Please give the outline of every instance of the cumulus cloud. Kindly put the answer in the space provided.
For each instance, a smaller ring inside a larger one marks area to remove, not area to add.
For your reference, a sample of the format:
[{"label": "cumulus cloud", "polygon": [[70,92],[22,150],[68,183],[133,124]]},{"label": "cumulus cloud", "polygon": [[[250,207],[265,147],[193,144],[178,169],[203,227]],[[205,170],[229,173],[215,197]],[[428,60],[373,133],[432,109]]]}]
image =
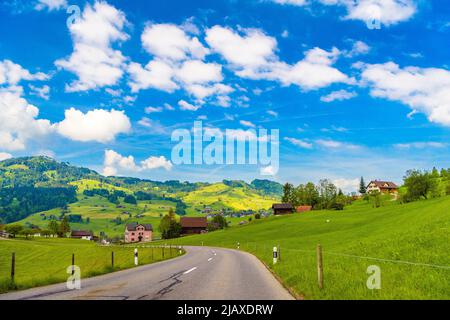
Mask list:
[{"label": "cumulus cloud", "polygon": [[327,51],[317,47],[306,51],[304,59],[292,65],[281,61],[276,54],[277,47],[277,43],[276,39],[265,34],[261,30],[255,29],[245,29],[240,33],[227,27],[215,26],[207,30],[206,35],[206,40],[213,51],[218,53],[226,60],[237,75],[241,77],[257,80],[270,80],[277,81],[286,86],[292,85],[296,85],[305,90],[312,90],[328,86],[334,83],[352,83],[355,81],[332,66],[341,53],[337,48]]},{"label": "cumulus cloud", "polygon": [[332,102],[337,100],[338,101],[348,100],[353,98],[357,96],[358,95],[354,92],[352,92],[345,90],[337,90],[339,91],[334,91],[327,95],[321,97],[320,100],[323,102],[328,102],[326,103]]},{"label": "cumulus cloud", "polygon": [[110,111],[100,109],[96,109],[83,113],[80,111],[72,108],[65,111],[65,119],[56,125],[58,133],[67,138],[77,141],[87,142],[88,141],[94,141],[104,143],[114,140],[115,136],[121,133],[126,133],[130,131],[131,126],[130,121],[123,111],[117,111],[113,109]]},{"label": "cumulus cloud", "polygon": [[118,153],[113,150],[105,150],[104,162],[103,175],[108,176],[112,176],[116,175],[121,172],[140,172],[146,170],[152,170],[160,168],[164,168],[165,170],[170,171],[173,166],[170,160],[167,160],[164,156],[156,157],[153,156],[141,161],[140,165],[137,165],[133,156],[125,157]]},{"label": "cumulus cloud", "polygon": [[358,145],[353,144],[329,139],[319,139],[315,141],[316,144],[322,147],[329,149],[333,149],[350,150],[360,149],[361,147]]},{"label": "cumulus cloud", "polygon": [[416,13],[417,9],[416,1],[412,0],[312,0],[308,1],[304,0],[271,0],[276,3],[286,5],[305,6],[309,5],[313,2],[331,6],[332,5],[342,6],[346,8],[348,14],[343,18],[354,20],[360,20],[365,22],[370,21],[377,20],[387,26],[395,24],[409,19]]},{"label": "cumulus cloud", "polygon": [[30,84],[29,87],[31,90],[31,94],[33,94],[45,100],[49,100],[50,96],[50,87],[47,85],[41,86],[43,87],[38,87]]},{"label": "cumulus cloud", "polygon": [[3,152],[0,152],[0,161],[6,160],[12,158],[13,156],[11,154]]},{"label": "cumulus cloud", "polygon": [[254,128],[256,127],[255,124],[252,123],[252,122],[245,120],[240,120],[240,124],[244,126]]},{"label": "cumulus cloud", "polygon": [[178,84],[173,79],[175,72],[172,66],[165,62],[160,60],[152,60],[144,67],[137,63],[130,63],[127,70],[131,78],[129,84],[133,92],[137,92],[144,89],[152,88],[162,90],[170,93],[179,88]]},{"label": "cumulus cloud", "polygon": [[430,142],[415,142],[409,143],[395,144],[394,147],[400,149],[416,149],[435,148],[444,148],[449,147],[447,143],[428,141]]},{"label": "cumulus cloud", "polygon": [[429,120],[446,126],[450,126],[450,71],[444,69],[432,68],[407,67],[403,68],[392,62],[381,64],[361,64],[362,72],[361,79],[368,84],[371,90],[371,96],[379,98],[383,98],[404,103],[414,110],[426,114]]},{"label": "cumulus cloud", "polygon": [[49,11],[56,11],[67,7],[67,1],[65,0],[38,0],[38,2],[35,6],[35,9],[39,11],[46,9]]},{"label": "cumulus cloud", "polygon": [[181,110],[194,111],[198,110],[201,107],[193,105],[183,100],[180,100],[178,103],[179,106]]},{"label": "cumulus cloud", "polygon": [[41,72],[33,74],[26,69],[19,65],[9,60],[0,61],[0,85],[17,85],[20,81],[25,80],[31,81],[36,80],[41,80],[39,81],[48,80],[49,76]]},{"label": "cumulus cloud", "polygon": [[123,73],[125,66],[125,58],[121,52],[112,48],[112,44],[128,39],[128,35],[123,30],[127,22],[124,13],[104,2],[97,2],[92,6],[87,4],[80,18],[70,25],[70,31],[74,45],[73,52],[69,58],[57,60],[55,63],[58,67],[71,72],[77,75],[78,79],[66,85],[66,91],[70,92],[83,91],[117,84]]},{"label": "cumulus cloud", "polygon": [[357,192],[359,188],[360,181],[358,178],[352,179],[338,178],[340,179],[336,179],[332,180],[332,182],[336,187],[340,189],[344,192],[349,193],[353,192]]},{"label": "cumulus cloud", "polygon": [[0,88],[0,108],[1,112],[0,121],[0,149],[7,150],[25,150],[26,144],[29,140],[37,139],[46,135],[52,131],[51,123],[47,120],[38,118],[39,114],[39,109],[33,105],[28,103],[22,96],[23,90],[21,87]]}]

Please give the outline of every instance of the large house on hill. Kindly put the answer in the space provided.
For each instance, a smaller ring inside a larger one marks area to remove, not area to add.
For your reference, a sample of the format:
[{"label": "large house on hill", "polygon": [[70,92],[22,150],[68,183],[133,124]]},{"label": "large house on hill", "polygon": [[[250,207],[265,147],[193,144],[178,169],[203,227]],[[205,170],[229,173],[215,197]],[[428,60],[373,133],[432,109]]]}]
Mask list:
[{"label": "large house on hill", "polygon": [[369,193],[373,192],[377,192],[377,191],[382,193],[397,194],[398,192],[398,187],[395,183],[387,181],[382,181],[374,180],[369,183],[367,187],[367,192]]},{"label": "large house on hill", "polygon": [[135,222],[133,223],[127,224],[125,230],[125,243],[143,242],[147,242],[152,241],[152,237],[153,229],[151,224],[140,224]]}]

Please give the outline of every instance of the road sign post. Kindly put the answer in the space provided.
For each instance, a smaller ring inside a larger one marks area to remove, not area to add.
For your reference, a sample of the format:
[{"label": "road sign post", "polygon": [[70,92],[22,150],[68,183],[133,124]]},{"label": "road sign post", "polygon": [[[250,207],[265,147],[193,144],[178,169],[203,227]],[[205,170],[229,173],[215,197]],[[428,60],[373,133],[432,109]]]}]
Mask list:
[{"label": "road sign post", "polygon": [[137,267],[138,264],[138,250],[136,247],[134,250],[134,262]]},{"label": "road sign post", "polygon": [[320,244],[318,244],[317,247],[317,261],[318,279],[318,284],[320,289],[323,289],[324,284],[323,273],[323,263],[322,252],[322,248]]},{"label": "road sign post", "polygon": [[278,259],[278,249],[275,245],[275,247],[273,247],[273,264],[276,264]]}]

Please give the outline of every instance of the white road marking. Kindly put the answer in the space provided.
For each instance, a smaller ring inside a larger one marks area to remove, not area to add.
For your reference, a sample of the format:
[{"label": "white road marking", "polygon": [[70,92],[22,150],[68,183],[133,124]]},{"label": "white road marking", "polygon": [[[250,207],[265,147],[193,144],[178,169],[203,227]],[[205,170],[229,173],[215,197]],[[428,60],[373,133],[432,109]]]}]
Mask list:
[{"label": "white road marking", "polygon": [[214,258],[210,258],[209,257],[208,262],[212,260]]},{"label": "white road marking", "polygon": [[197,269],[197,267],[194,267],[184,272],[184,274],[187,274]]}]

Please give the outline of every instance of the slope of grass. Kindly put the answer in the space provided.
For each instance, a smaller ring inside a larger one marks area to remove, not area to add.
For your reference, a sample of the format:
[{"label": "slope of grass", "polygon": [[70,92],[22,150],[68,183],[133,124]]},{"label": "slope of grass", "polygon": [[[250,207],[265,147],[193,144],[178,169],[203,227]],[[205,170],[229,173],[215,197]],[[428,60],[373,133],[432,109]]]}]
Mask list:
[{"label": "slope of grass", "polygon": [[[88,277],[119,270],[134,267],[134,248],[117,246],[105,247],[99,246],[90,241],[69,239],[51,239],[15,240],[0,240],[0,293],[10,290],[14,287],[10,282],[11,253],[16,252],[16,264],[15,285],[16,289],[22,289],[66,281],[69,275],[66,271],[72,262],[72,254],[75,254],[75,265],[80,267],[82,279]],[[179,254],[177,250],[165,249],[164,259],[162,253],[162,248],[139,248],[139,265],[147,264],[174,257]],[[111,251],[114,251],[114,271],[111,265]]]},{"label": "slope of grass", "polygon": [[231,187],[221,183],[214,184],[202,187],[185,195],[182,199],[187,205],[194,209],[203,209],[204,206],[208,206],[214,209],[225,208],[229,208],[233,210],[257,210],[270,208],[276,199],[269,197],[264,197],[254,191],[247,188]]},{"label": "slope of grass", "polygon": [[68,184],[77,187],[77,192],[81,194],[82,193],[86,190],[99,189],[105,189],[111,192],[112,191],[116,190],[121,191],[123,191],[127,193],[131,193],[133,192],[129,189],[122,187],[115,186],[111,184],[105,183],[100,182],[100,181],[89,179],[83,179],[72,182]]},{"label": "slope of grass", "polygon": [[[106,233],[109,237],[122,236],[125,228],[125,224],[132,222],[151,223],[153,227],[155,237],[159,236],[158,228],[160,220],[160,215],[166,214],[170,208],[176,209],[173,202],[161,200],[143,201],[139,201],[137,205],[121,203],[119,207],[105,199],[99,196],[87,197],[79,194],[79,201],[68,206],[70,214],[81,215],[83,219],[84,223],[70,223],[72,230],[88,230],[93,231],[97,236],[102,231]],[[16,223],[23,224],[27,222],[38,226],[43,229],[47,228],[50,216],[60,217],[61,209],[58,208],[34,214]],[[118,217],[123,221],[119,224],[112,221]],[[87,218],[91,219],[89,223],[85,223]]]},{"label": "slope of grass", "polygon": [[[226,230],[203,235],[185,237],[174,242],[183,244],[220,246],[234,248],[240,243],[241,249],[253,253],[269,266],[297,295],[309,299],[450,299],[450,197],[436,199],[401,205],[393,202],[375,210],[364,202],[358,202],[342,211],[314,211],[310,213],[268,218],[254,221],[248,225],[233,227]],[[373,264],[381,268],[381,290],[369,290],[366,285],[368,277],[367,268]],[[320,243],[323,248],[325,287],[321,290],[317,286],[316,246]],[[281,245],[281,260],[277,265],[272,265],[272,248],[276,245]]]}]

